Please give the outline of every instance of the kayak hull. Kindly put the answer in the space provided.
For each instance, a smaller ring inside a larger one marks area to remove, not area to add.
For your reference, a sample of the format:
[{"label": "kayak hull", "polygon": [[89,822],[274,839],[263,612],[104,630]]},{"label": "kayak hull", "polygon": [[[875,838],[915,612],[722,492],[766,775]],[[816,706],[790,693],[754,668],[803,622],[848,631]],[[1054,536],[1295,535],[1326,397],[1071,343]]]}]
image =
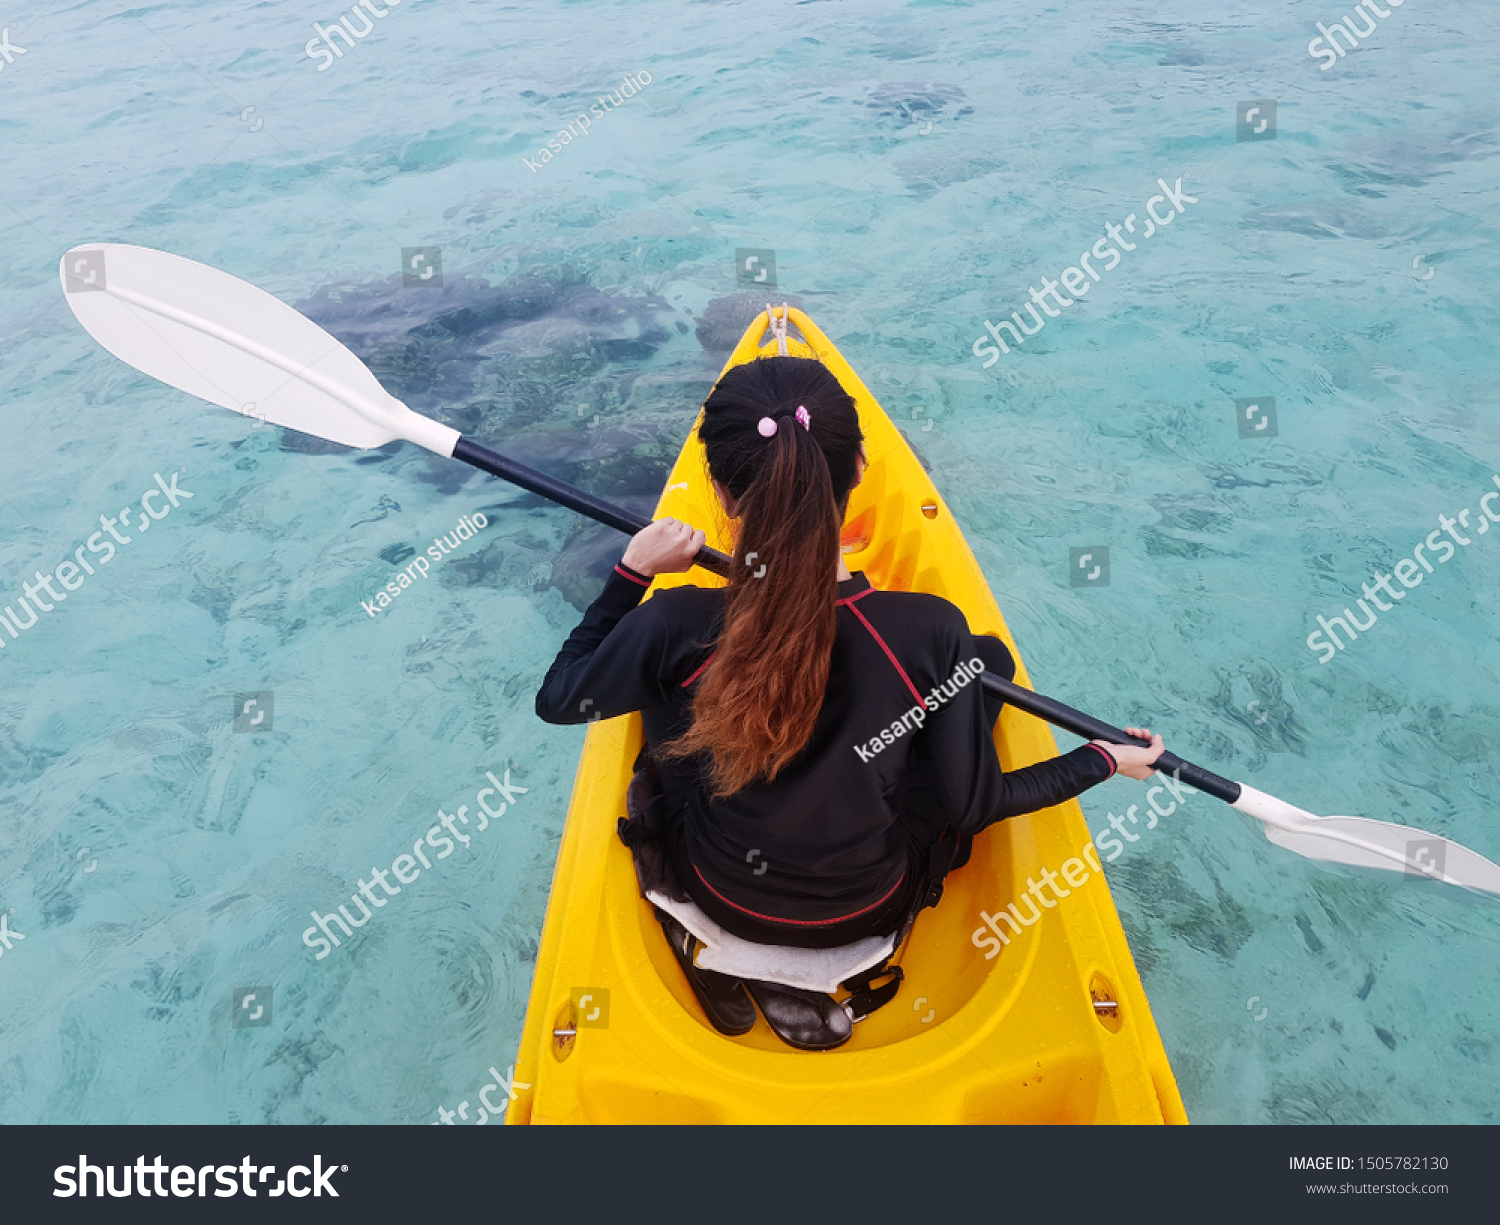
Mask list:
[{"label": "kayak hull", "polygon": [[[637,887],[630,856],[615,832],[642,732],[638,715],[597,722],[588,731],[559,853],[516,1070],[516,1095],[506,1116],[509,1123],[1186,1123],[1185,1111],[1121,925],[1077,801],[1002,822],[977,837],[970,863],[950,874],[940,907],[923,911],[898,959],[907,977],[895,1000],[860,1024],[847,1044],[829,1053],[798,1052],[782,1044],[760,1018],[749,1035],[728,1039],[711,1029]],[[1019,652],[963,535],[908,444],[829,340],[798,310],[788,352],[822,359],[858,403],[870,467],[851,499],[843,536],[847,564],[886,590],[920,590],[944,596],[963,610],[974,632],[1000,636],[1018,661],[1017,683],[1031,685]],[[714,501],[695,433],[680,454],[657,510],[704,528],[712,546],[732,552],[728,526]],[[1007,707],[995,734],[1002,767],[1012,770],[1058,753],[1048,725]],[[761,315],[728,361],[730,366],[777,352]],[[720,582],[697,569],[688,576],[659,576],[657,585]],[[1053,872],[1057,891],[1027,891],[1045,868]],[[998,917],[1014,903],[1017,922]]]}]

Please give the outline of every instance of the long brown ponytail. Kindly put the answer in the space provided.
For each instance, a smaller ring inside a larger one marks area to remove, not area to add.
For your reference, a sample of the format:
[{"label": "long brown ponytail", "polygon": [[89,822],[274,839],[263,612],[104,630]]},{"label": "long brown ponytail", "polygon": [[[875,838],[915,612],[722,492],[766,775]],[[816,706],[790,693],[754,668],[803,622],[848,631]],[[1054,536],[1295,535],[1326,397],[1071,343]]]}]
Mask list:
[{"label": "long brown ponytail", "polygon": [[[706,751],[712,757],[711,793],[718,799],[756,780],[772,780],[808,743],[824,699],[836,626],[836,569],[843,510],[854,481],[861,436],[854,401],[825,366],[809,358],[771,357],[744,364],[728,371],[707,399],[699,432],[710,473],[733,497],[738,525],[734,568],[726,595],[724,626],[711,661],[697,685],[690,729],[667,749],[675,757]],[[762,434],[760,422],[768,417],[777,427],[769,437]]]}]

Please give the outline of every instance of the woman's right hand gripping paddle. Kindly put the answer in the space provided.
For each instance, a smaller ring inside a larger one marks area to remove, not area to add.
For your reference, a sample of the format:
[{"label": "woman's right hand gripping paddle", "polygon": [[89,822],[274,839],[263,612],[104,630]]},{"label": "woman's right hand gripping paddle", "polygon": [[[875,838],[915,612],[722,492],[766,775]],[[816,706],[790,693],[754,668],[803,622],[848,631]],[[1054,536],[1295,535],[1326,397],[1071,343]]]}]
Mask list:
[{"label": "woman's right hand gripping paddle", "polygon": [[1151,740],[1151,746],[1115,744],[1100,740],[1092,741],[1112,755],[1117,763],[1117,772],[1139,781],[1145,781],[1154,771],[1154,764],[1165,750],[1163,740],[1159,735],[1153,736],[1149,730],[1128,727],[1124,729],[1128,734]]},{"label": "woman's right hand gripping paddle", "polygon": [[651,577],[660,573],[677,573],[689,570],[706,539],[704,531],[696,530],[676,519],[668,517],[655,521],[632,537],[622,560],[623,565],[646,577]]}]

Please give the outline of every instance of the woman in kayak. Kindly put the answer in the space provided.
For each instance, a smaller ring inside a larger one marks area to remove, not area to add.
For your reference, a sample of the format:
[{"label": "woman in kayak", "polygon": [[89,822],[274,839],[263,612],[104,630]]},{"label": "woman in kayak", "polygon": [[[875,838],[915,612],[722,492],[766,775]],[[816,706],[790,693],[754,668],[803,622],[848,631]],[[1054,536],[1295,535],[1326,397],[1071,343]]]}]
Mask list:
[{"label": "woman in kayak", "polygon": [[735,569],[726,588],[674,587],[640,603],[654,575],[688,570],[706,534],[673,519],[658,520],[633,538],[601,594],[559,652],[536,698],[537,714],[552,723],[574,723],[639,711],[663,802],[668,856],[689,897],[728,933],[763,944],[829,948],[898,930],[930,891],[929,856],[945,828],[960,836],[954,866],[967,857],[966,840],[996,821],[1061,803],[1119,772],[1144,780],[1164,747],[1094,743],[1019,770],[1002,772],[991,737],[1001,704],[971,679],[979,664],[1009,680],[1016,668],[1003,642],[973,635],[958,607],[932,594],[876,591],[862,573],[849,573],[840,554],[840,531],[849,495],[865,471],[856,403],[821,362],[784,356],[758,359],[729,370],[707,398],[699,431],[714,489],[736,529]]}]

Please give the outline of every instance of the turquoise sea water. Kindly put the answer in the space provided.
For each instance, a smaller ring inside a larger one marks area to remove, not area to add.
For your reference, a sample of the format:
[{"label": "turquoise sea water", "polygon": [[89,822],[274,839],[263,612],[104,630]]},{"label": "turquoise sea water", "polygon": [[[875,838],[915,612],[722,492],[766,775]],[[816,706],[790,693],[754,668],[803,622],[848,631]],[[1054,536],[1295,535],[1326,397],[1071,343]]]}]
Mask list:
[{"label": "turquoise sea water", "polygon": [[[1334,0],[1208,12],[1196,4],[699,3],[513,4],[405,0],[322,72],[304,45],[341,14],[299,3],[43,3],[0,11],[16,52],[0,73],[0,422],[0,605],[9,605],[162,478],[191,493],[0,649],[0,909],[12,938],[0,942],[0,1118],[7,1122],[435,1122],[513,1061],[581,731],[540,725],[531,696],[615,543],[570,515],[410,446],[348,454],[193,401],[126,368],[81,332],[58,289],[58,257],[84,241],[136,242],[216,265],[302,307],[368,360],[392,393],[497,448],[602,494],[648,509],[718,366],[742,248],[776,270],[757,298],[798,296],[911,435],[964,526],[1041,689],[1116,722],[1149,723],[1182,755],[1320,813],[1348,812],[1424,826],[1500,860],[1500,646],[1495,631],[1500,535],[1477,534],[1327,664],[1306,638],[1461,509],[1474,519],[1500,465],[1494,65],[1500,14],[1481,2],[1410,0],[1324,71],[1307,42],[1342,13]],[[1250,821],[1201,796],[1129,847],[1107,871],[1191,1117],[1200,1122],[1495,1121],[1500,1087],[1500,911],[1449,888],[1322,868],[1269,844]],[[504,772],[526,790],[493,825],[415,879],[322,961],[301,933],[450,813]],[[973,342],[1159,192],[1158,179],[1197,198],[1025,342],[984,369]],[[361,606],[413,556],[475,513],[489,521],[373,618]],[[532,171],[550,136],[628,75],[651,81]],[[403,248],[440,247],[443,286],[402,287]],[[1119,778],[1083,797],[1093,829],[1143,794]],[[1275,99],[1275,139],[1238,140],[1237,110]],[[1075,586],[1073,560],[1108,548],[1108,584]]]}]

